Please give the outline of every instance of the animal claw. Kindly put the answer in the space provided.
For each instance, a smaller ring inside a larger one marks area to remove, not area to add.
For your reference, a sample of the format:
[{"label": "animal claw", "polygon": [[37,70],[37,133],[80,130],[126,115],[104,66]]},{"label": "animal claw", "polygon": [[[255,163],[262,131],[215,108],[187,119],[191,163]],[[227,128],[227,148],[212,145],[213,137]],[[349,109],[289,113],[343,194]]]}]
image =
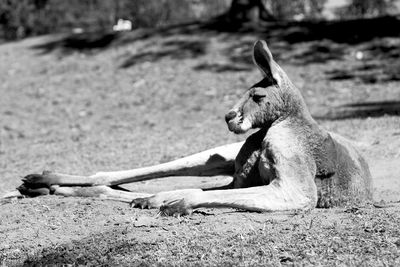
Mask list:
[{"label": "animal claw", "polygon": [[41,195],[45,195],[52,194],[54,190],[50,189],[52,182],[49,176],[49,174],[52,172],[48,171],[43,171],[43,173],[41,174],[29,174],[23,177],[22,180],[23,184],[16,189],[23,195],[33,197]]},{"label": "animal claw", "polygon": [[184,198],[181,199],[174,200],[167,202],[166,202],[160,207],[159,214],[162,216],[177,216],[190,215],[193,211],[187,204]]},{"label": "animal claw", "polygon": [[49,186],[49,179],[45,176],[49,173],[45,173],[43,174],[29,174],[22,178],[22,180],[24,184],[35,185],[42,185]]},{"label": "animal claw", "polygon": [[25,195],[30,197],[34,197],[42,195],[47,195],[51,193],[49,188],[45,187],[35,187],[35,188],[27,186],[25,184],[21,184],[17,189],[22,195]]},{"label": "animal claw", "polygon": [[135,198],[137,199],[133,199],[130,204],[130,207],[135,208],[148,209],[150,208],[149,199],[150,198]]}]

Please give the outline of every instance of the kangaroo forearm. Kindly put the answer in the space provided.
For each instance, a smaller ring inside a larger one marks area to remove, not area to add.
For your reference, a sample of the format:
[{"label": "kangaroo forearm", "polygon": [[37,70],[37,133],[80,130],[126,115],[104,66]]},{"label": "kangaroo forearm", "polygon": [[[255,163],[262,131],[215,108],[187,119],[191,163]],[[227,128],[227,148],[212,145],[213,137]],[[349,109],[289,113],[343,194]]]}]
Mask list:
[{"label": "kangaroo forearm", "polygon": [[166,164],[162,164],[154,166],[115,172],[100,172],[90,177],[96,179],[96,184],[111,185],[116,185],[148,180],[156,178],[161,178],[173,176],[207,176],[228,175],[232,175],[234,171],[234,161],[228,161],[224,162],[221,162],[217,164],[208,165],[182,166]]},{"label": "kangaroo forearm", "polygon": [[213,176],[225,174],[231,176],[234,172],[234,161],[243,143],[244,142],[239,142],[214,148],[179,159],[169,162],[148,167],[114,172],[100,172],[90,177],[96,180],[98,184],[113,185],[127,183],[171,176]]}]

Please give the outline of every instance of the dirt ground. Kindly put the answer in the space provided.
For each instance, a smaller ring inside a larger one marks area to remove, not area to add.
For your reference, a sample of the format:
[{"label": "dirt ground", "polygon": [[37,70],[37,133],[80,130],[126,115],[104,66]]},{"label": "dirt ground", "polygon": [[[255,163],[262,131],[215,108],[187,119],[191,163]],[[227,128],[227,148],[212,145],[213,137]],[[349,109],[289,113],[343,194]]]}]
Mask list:
[{"label": "dirt ground", "polygon": [[[69,39],[62,36],[46,36],[0,45],[0,117],[0,196],[20,185],[20,178],[27,174],[49,170],[73,174],[91,174],[95,172],[128,169],[163,162],[219,145],[245,139],[228,132],[223,116],[241,93],[261,77],[251,63],[251,45],[258,38],[266,38],[277,60],[302,92],[311,111],[323,127],[354,140],[368,160],[374,179],[374,198],[381,206],[353,207],[297,213],[261,214],[225,209],[203,209],[186,218],[157,217],[157,210],[130,209],[125,203],[88,199],[51,196],[11,201],[0,205],[0,266],[61,264],[114,265],[243,265],[260,266],[285,264],[308,265],[400,266],[400,173],[400,119],[398,109],[400,98],[399,49],[400,37],[391,35],[354,41],[347,43],[330,36],[297,40],[286,38],[282,29],[277,27],[266,33],[247,31],[235,33],[190,25],[157,32],[138,31],[100,39],[96,35]],[[152,192],[201,184],[207,181],[182,181],[170,178],[127,186],[133,190]],[[355,108],[354,113],[337,113],[345,103]]]}]

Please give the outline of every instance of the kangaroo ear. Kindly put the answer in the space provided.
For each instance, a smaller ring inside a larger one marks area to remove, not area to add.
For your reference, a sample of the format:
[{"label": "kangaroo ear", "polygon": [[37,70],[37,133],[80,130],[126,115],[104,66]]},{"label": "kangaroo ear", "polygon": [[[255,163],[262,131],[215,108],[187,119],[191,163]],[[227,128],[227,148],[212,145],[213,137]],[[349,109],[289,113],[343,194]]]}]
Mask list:
[{"label": "kangaroo ear", "polygon": [[262,40],[258,40],[254,45],[253,54],[253,58],[254,62],[260,70],[265,78],[267,76],[271,78],[279,85],[281,84],[281,78],[279,74],[279,70],[277,68],[276,64],[273,59],[272,55],[268,47],[266,42]]}]

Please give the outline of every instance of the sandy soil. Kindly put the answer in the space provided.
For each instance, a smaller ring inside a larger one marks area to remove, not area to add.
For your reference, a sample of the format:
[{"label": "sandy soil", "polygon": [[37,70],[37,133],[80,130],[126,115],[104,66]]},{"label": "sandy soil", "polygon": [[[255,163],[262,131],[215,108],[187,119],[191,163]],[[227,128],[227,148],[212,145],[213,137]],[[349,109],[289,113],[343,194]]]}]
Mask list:
[{"label": "sandy soil", "polygon": [[[316,265],[400,265],[399,201],[400,183],[398,168],[400,164],[400,118],[395,114],[383,115],[386,103],[400,99],[399,82],[386,72],[394,63],[380,54],[370,52],[370,46],[397,44],[399,39],[387,38],[351,45],[339,44],[325,40],[285,44],[271,42],[271,46],[282,66],[302,92],[313,114],[319,117],[340,104],[372,102],[381,103],[381,113],[372,110],[367,116],[345,119],[320,119],[321,126],[354,140],[367,158],[374,177],[375,199],[387,201],[379,207],[358,207],[285,214],[261,214],[236,211],[207,209],[184,218],[157,218],[157,211],[132,209],[119,202],[51,196],[13,201],[0,206],[0,265],[88,264],[93,265],[277,265],[281,264]],[[0,45],[0,112],[1,116],[0,141],[0,194],[10,191],[20,184],[20,176],[46,169],[73,174],[89,174],[99,171],[126,169],[163,162],[215,146],[244,139],[228,132],[222,118],[241,92],[259,79],[259,73],[249,63],[251,43],[261,35],[253,33],[234,34],[203,30],[193,33],[180,31],[146,36],[138,32],[119,36],[109,46],[78,50],[66,42],[53,42],[61,37],[49,36]],[[172,178],[129,185],[131,189],[152,192],[188,186],[183,182]],[[355,60],[354,51],[365,51],[365,58],[361,61]],[[337,57],[325,59],[322,46]],[[357,75],[347,78],[337,78],[340,71]],[[314,51],[318,58],[310,58],[308,50]],[[364,79],[375,76],[375,83]]]}]

